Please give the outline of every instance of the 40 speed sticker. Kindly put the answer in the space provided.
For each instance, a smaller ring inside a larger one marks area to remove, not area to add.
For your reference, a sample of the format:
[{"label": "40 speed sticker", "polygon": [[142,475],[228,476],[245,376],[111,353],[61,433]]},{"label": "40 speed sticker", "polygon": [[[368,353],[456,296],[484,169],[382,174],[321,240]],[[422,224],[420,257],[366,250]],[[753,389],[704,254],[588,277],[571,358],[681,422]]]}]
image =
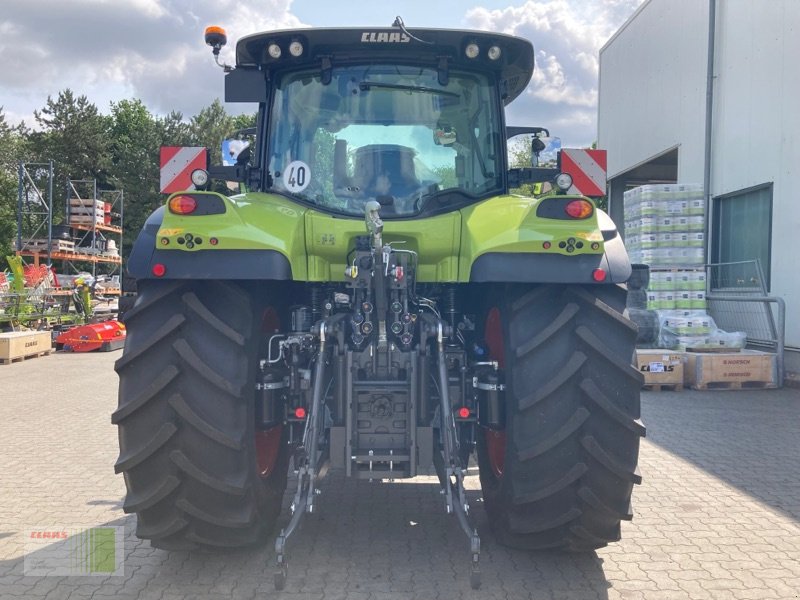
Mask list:
[{"label": "40 speed sticker", "polygon": [[302,161],[292,161],[284,170],[282,179],[284,185],[287,190],[293,193],[299,193],[306,189],[310,182],[310,169],[308,165]]}]

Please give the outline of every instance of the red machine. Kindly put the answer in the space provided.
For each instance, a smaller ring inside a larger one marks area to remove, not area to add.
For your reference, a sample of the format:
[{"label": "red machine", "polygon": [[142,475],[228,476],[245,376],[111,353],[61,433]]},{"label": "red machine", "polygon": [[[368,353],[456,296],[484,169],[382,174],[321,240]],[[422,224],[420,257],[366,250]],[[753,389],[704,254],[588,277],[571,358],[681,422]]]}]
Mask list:
[{"label": "red machine", "polygon": [[88,352],[96,350],[105,351],[112,351],[123,347],[126,335],[125,325],[118,321],[112,320],[103,322],[84,325],[73,328],[60,334],[56,339],[56,349],[62,349],[75,352]]}]

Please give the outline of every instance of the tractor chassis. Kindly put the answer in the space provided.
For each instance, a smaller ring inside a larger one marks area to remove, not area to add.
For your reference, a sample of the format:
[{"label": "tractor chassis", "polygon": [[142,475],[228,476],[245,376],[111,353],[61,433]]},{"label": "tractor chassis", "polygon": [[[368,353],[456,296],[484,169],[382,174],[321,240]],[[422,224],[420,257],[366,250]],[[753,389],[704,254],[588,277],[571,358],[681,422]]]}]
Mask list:
[{"label": "tractor chassis", "polygon": [[[305,514],[314,512],[315,498],[322,493],[317,484],[327,470],[329,460],[319,448],[319,442],[325,425],[324,384],[330,359],[331,342],[342,322],[339,314],[319,322],[313,331],[318,341],[318,351],[312,377],[312,397],[302,438],[294,454],[294,463],[297,474],[297,485],[290,508],[292,515],[290,521],[275,540],[276,568],[274,575],[274,585],[277,590],[283,590],[288,576],[287,542],[300,525]],[[465,465],[460,464],[458,432],[448,392],[448,376],[445,359],[445,341],[450,327],[439,319],[433,325],[436,338],[440,404],[438,408],[441,419],[441,451],[444,469],[439,475],[444,484],[441,492],[445,499],[445,512],[456,517],[459,525],[468,538],[470,558],[470,583],[473,589],[480,587],[480,538],[477,531],[469,522],[469,504],[464,486]]]}]

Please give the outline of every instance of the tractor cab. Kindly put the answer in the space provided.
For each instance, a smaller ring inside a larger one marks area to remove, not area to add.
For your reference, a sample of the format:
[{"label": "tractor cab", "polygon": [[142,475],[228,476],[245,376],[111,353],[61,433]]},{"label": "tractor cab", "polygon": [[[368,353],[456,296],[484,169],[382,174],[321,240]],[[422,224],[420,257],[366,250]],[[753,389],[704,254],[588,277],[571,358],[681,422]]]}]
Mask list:
[{"label": "tractor cab", "polygon": [[[479,32],[425,29],[408,30],[401,25],[385,30],[333,29],[279,31],[247,36],[237,43],[235,68],[226,66],[226,100],[259,102],[258,140],[250,161],[238,174],[255,190],[279,193],[319,211],[362,217],[368,201],[378,201],[384,218],[422,216],[451,211],[507,192],[510,184],[519,185],[520,176],[508,171],[504,107],[523,91],[533,70],[533,46],[525,39]],[[216,52],[224,42],[216,27],[206,39]],[[553,178],[553,169],[538,169],[539,180]],[[511,128],[516,132],[534,132],[541,128]]]}]

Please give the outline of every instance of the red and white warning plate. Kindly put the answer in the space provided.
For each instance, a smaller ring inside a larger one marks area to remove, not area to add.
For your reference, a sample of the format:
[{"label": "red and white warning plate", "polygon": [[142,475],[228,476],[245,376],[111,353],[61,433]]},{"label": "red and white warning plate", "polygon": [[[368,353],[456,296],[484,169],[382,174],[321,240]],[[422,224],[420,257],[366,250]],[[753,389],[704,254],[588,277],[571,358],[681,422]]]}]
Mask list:
[{"label": "red and white warning plate", "polygon": [[207,151],[205,147],[195,147],[161,146],[160,151],[160,190],[163,194],[196,189],[191,180],[191,174],[194,169],[207,169]]},{"label": "red and white warning plate", "polygon": [[561,154],[561,171],[570,174],[573,179],[573,185],[567,193],[578,194],[593,197],[605,196],[606,192],[606,181],[607,155],[606,150],[588,149],[562,149]]}]

